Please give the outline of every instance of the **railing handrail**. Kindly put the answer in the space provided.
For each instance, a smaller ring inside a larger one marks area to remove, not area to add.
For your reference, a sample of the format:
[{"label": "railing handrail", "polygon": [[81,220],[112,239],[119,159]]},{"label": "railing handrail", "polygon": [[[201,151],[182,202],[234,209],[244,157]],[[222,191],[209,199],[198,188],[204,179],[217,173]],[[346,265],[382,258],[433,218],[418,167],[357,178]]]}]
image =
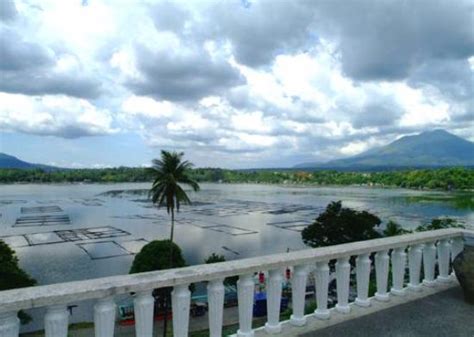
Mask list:
[{"label": "railing handrail", "polygon": [[249,274],[263,270],[282,269],[288,266],[302,265],[331,260],[347,256],[352,256],[386,250],[467,235],[472,236],[474,232],[462,229],[441,229],[437,230],[377,239],[361,241],[331,246],[256,257],[218,263],[201,265],[135,274],[114,276],[62,283],[0,291],[0,313],[8,312],[74,302],[149,290],[157,288],[170,287],[198,282],[220,279],[231,276]]}]

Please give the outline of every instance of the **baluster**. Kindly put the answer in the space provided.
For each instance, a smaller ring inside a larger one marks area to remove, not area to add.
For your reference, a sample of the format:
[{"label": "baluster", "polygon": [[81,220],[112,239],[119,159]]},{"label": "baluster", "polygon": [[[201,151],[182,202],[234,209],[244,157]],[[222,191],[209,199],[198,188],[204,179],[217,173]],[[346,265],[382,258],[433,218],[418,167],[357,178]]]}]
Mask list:
[{"label": "baluster", "polygon": [[317,308],[314,313],[315,317],[321,319],[329,319],[330,315],[330,312],[327,308],[328,296],[329,276],[329,272],[328,261],[318,262],[316,265],[315,276],[316,286]]},{"label": "baluster", "polygon": [[406,264],[406,258],[405,247],[401,247],[394,249],[391,255],[392,265],[392,275],[393,285],[390,292],[394,295],[401,296],[405,295],[405,290],[403,286],[404,284],[404,280]]},{"label": "baluster", "polygon": [[423,245],[414,245],[409,248],[408,258],[409,260],[409,278],[408,289],[416,291],[421,291],[420,278],[421,265],[422,257],[422,251]]},{"label": "baluster", "polygon": [[368,298],[368,294],[370,275],[370,270],[371,262],[368,254],[361,254],[356,259],[356,268],[357,290],[357,297],[355,300],[355,304],[362,307],[366,307],[370,306],[370,301]]},{"label": "baluster", "polygon": [[66,305],[55,305],[47,308],[47,311],[45,317],[45,337],[67,337],[68,333],[68,316],[69,314]]},{"label": "baluster", "polygon": [[341,313],[345,314],[350,312],[350,308],[348,304],[349,289],[350,277],[350,270],[349,257],[344,257],[338,259],[336,263],[336,276],[337,294],[337,298],[338,302],[336,305],[336,310]]},{"label": "baluster", "polygon": [[305,303],[306,287],[308,271],[308,266],[301,265],[295,267],[293,275],[291,282],[292,290],[292,308],[293,312],[290,318],[290,324],[297,326],[302,326],[306,324],[306,319],[304,315]]},{"label": "baluster", "polygon": [[209,313],[209,323],[210,337],[222,337],[223,313],[224,300],[225,294],[225,290],[222,279],[210,281],[207,286],[208,297]]},{"label": "baluster", "polygon": [[254,294],[254,289],[255,287],[253,279],[253,275],[244,275],[240,276],[237,283],[238,293],[239,326],[239,330],[237,332],[237,337],[253,337],[254,333],[252,329],[253,306]]},{"label": "baluster", "polygon": [[281,324],[279,321],[281,301],[282,285],[283,275],[282,277],[282,272],[279,268],[274,270],[270,270],[269,275],[267,286],[267,312],[268,320],[265,325],[265,329],[267,333],[277,333],[281,332]]},{"label": "baluster", "polygon": [[4,313],[0,314],[0,336],[3,337],[18,337],[19,335],[20,321],[18,317],[16,312],[6,312],[8,313]]},{"label": "baluster", "polygon": [[435,246],[433,242],[429,242],[424,245],[423,252],[423,263],[424,277],[423,284],[427,286],[434,286],[435,282],[434,276],[435,272],[436,250]]},{"label": "baluster", "polygon": [[113,337],[114,335],[115,318],[116,306],[114,302],[113,297],[106,297],[98,301],[94,307],[94,321],[95,337]]},{"label": "baluster", "polygon": [[375,258],[376,275],[377,291],[375,294],[375,299],[379,301],[387,301],[390,299],[387,290],[388,283],[389,261],[388,251],[381,251],[376,253]]},{"label": "baluster", "polygon": [[154,305],[155,300],[152,295],[152,291],[145,291],[137,294],[134,299],[134,306],[135,328],[137,337],[152,337],[153,331]]},{"label": "baluster", "polygon": [[445,239],[444,240],[440,240],[437,247],[438,253],[438,257],[439,275],[437,279],[441,282],[448,282],[451,280],[449,276],[449,270],[450,254],[451,246],[449,242],[449,240]]},{"label": "baluster", "polygon": [[189,324],[190,306],[191,293],[189,289],[189,285],[181,285],[175,286],[171,294],[172,298],[173,336],[176,337],[188,337]]}]

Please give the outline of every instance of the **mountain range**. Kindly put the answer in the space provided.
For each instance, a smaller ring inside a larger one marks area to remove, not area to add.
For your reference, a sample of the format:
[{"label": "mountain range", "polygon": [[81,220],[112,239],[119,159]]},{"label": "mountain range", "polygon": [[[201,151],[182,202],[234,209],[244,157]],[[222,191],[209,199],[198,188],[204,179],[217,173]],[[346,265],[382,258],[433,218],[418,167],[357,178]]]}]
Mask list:
[{"label": "mountain range", "polygon": [[38,168],[46,170],[51,170],[60,169],[53,166],[50,166],[41,164],[37,164],[26,162],[21,160],[16,157],[4,153],[0,153],[0,168],[13,169],[36,169]]},{"label": "mountain range", "polygon": [[293,168],[321,168],[342,169],[346,168],[357,169],[371,168],[423,167],[464,166],[474,166],[474,143],[443,130],[434,130],[411,136],[404,136],[387,145],[371,149],[360,154],[346,158],[334,160],[324,163],[317,163],[313,162],[298,164]]}]

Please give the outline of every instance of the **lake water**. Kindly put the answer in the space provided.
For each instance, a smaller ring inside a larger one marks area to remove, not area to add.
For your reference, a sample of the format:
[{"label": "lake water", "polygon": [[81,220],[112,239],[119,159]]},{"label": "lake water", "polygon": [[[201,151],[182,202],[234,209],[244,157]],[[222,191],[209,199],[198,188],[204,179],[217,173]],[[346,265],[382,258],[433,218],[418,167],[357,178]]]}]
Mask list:
[{"label": "lake water", "polygon": [[[2,185],[0,200],[0,236],[16,250],[22,266],[42,284],[128,273],[134,255],[148,241],[168,238],[170,231],[169,217],[164,209],[157,209],[147,199],[148,183],[134,184],[16,185]],[[376,213],[384,222],[390,219],[397,221],[407,228],[413,228],[438,216],[456,217],[469,226],[474,222],[473,195],[391,189],[352,187],[290,187],[263,185],[246,185],[202,184],[201,192],[189,194],[194,202],[193,206],[184,206],[177,215],[175,239],[182,248],[188,264],[199,264],[213,252],[224,255],[229,260],[306,248],[301,239],[301,230],[311,222],[325,207],[330,201],[341,200],[345,206]]]},{"label": "lake water", "polygon": [[[146,189],[151,185],[147,183],[130,184],[0,185],[0,237],[16,250],[22,267],[41,284],[46,284],[128,273],[134,255],[143,245],[152,240],[169,238],[170,220],[166,210],[154,207],[147,199]],[[268,185],[248,185],[202,184],[200,193],[189,193],[194,205],[183,207],[176,217],[175,241],[179,244],[189,265],[202,263],[212,252],[224,255],[229,260],[268,254],[304,249],[300,233],[331,201],[342,200],[344,206],[375,213],[384,221],[395,220],[407,228],[413,228],[436,217],[447,216],[457,218],[470,228],[474,222],[474,195],[450,193],[356,187],[291,187]],[[76,309],[71,320],[76,322],[90,319],[92,303],[85,303]],[[41,327],[42,311],[32,312],[35,321],[22,329],[33,330]]]}]

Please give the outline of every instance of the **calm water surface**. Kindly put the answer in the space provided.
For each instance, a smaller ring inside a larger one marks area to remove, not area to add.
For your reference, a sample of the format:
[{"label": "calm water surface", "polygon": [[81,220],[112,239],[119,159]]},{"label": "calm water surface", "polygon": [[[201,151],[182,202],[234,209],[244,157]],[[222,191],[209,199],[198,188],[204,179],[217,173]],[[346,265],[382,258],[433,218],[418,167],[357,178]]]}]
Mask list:
[{"label": "calm water surface", "polygon": [[[0,206],[0,234],[17,252],[22,266],[42,284],[128,273],[135,252],[149,240],[168,238],[170,230],[169,218],[164,209],[156,209],[147,199],[146,191],[150,184],[134,184],[46,185],[1,185]],[[228,260],[306,248],[301,241],[301,230],[317,216],[331,200],[340,200],[346,206],[375,213],[385,221],[393,219],[407,228],[413,228],[438,216],[449,216],[457,218],[469,226],[474,222],[473,195],[403,190],[354,187],[288,187],[264,185],[235,185],[203,184],[200,192],[190,194],[194,204],[190,207],[183,207],[177,216],[175,239],[182,248],[188,264],[200,264],[207,256],[214,252],[225,255]],[[69,217],[70,223],[60,221]],[[89,229],[85,235],[80,229]]]}]

